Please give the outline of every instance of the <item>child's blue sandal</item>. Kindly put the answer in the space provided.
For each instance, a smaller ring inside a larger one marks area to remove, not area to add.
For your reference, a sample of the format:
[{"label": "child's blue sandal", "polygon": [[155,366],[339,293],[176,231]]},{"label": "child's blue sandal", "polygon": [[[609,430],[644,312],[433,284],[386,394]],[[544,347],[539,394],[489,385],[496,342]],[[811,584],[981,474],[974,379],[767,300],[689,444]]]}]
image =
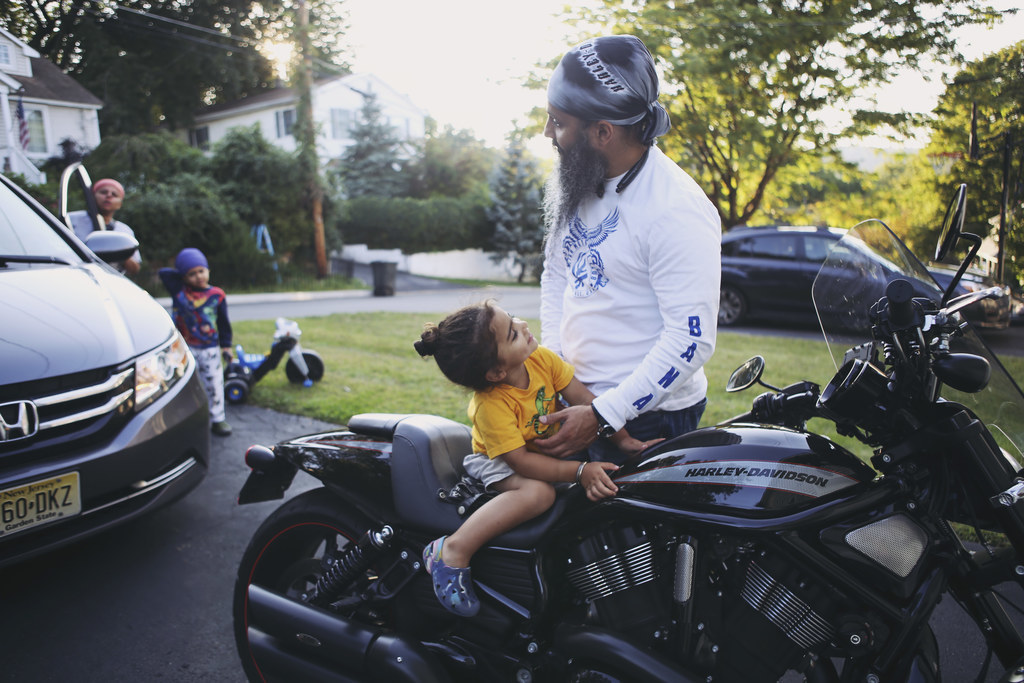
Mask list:
[{"label": "child's blue sandal", "polygon": [[431,576],[435,593],[442,606],[461,617],[470,617],[479,613],[480,603],[474,591],[469,568],[455,568],[447,566],[441,559],[442,547],[446,536],[442,536],[426,546],[423,552],[423,559],[426,570]]}]

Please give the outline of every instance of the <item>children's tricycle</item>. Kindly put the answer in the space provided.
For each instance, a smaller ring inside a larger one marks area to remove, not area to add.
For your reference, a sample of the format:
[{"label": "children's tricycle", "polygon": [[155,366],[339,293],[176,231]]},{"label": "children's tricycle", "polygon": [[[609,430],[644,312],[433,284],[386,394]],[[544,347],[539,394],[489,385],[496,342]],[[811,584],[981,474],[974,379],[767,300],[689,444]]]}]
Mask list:
[{"label": "children's tricycle", "polygon": [[271,348],[268,355],[246,353],[240,344],[236,346],[237,358],[228,364],[224,372],[224,391],[226,399],[232,403],[240,403],[246,400],[254,384],[270,371],[277,367],[286,352],[289,356],[285,369],[287,377],[290,382],[309,387],[324,376],[324,364],[320,355],[314,351],[302,348],[299,339],[301,332],[296,322],[282,318],[278,318]]}]

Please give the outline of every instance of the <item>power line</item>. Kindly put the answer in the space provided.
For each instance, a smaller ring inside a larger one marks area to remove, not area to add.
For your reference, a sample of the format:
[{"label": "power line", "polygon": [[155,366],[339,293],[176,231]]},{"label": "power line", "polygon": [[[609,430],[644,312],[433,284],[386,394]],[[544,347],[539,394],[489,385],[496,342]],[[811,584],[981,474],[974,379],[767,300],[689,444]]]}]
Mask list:
[{"label": "power line", "polygon": [[232,34],[201,26],[194,25],[186,22],[140,10],[138,10],[121,5],[115,4],[114,6],[115,10],[131,13],[147,18],[166,22],[193,30],[207,33],[222,38],[226,38],[237,42],[244,45],[250,43],[249,39],[235,36]]},{"label": "power line", "polygon": [[[230,33],[192,24],[146,11],[138,10],[120,5],[114,5],[115,10],[128,12],[150,20],[159,21],[234,41],[239,44],[240,48],[250,51],[258,55],[263,56],[252,43],[252,39],[237,36]],[[220,49],[230,49],[225,45],[205,40],[201,38],[142,24],[122,21],[123,28],[149,31],[178,38],[209,47]],[[313,61],[320,71],[341,75],[346,75],[349,70],[314,56]],[[84,11],[99,17],[105,16],[100,12],[86,7]]]}]

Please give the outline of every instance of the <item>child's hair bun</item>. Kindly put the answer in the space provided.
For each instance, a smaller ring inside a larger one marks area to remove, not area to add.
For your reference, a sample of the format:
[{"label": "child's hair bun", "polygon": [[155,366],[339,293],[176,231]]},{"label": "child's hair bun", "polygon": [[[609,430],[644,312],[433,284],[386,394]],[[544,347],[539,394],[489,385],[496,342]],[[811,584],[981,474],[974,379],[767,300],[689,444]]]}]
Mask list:
[{"label": "child's hair bun", "polygon": [[421,357],[433,356],[436,351],[439,334],[439,330],[437,326],[433,324],[428,324],[422,333],[420,339],[414,342],[414,347]]}]

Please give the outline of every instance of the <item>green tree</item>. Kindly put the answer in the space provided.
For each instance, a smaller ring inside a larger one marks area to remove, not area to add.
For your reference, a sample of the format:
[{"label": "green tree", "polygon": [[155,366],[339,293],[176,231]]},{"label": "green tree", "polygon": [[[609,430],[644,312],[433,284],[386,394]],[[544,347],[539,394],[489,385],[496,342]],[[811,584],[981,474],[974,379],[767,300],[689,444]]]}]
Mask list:
[{"label": "green tree", "polygon": [[113,135],[104,137],[100,145],[88,154],[85,162],[93,179],[105,177],[115,177],[124,185],[127,191],[134,194],[165,183],[179,174],[200,172],[205,162],[202,153],[166,131],[134,135]]},{"label": "green tree", "polygon": [[281,180],[299,177],[297,157],[272,145],[261,134],[258,125],[246,128],[240,127],[232,130],[212,148],[206,167],[211,177],[220,187],[221,196],[246,226],[265,224],[270,228],[276,251],[286,254],[310,244],[313,238],[309,233],[302,209],[306,196],[304,187],[300,184]]},{"label": "green tree", "polygon": [[428,120],[427,133],[418,155],[407,167],[407,173],[410,178],[409,196],[425,199],[434,196],[460,197],[471,193],[479,186],[486,183],[486,179],[495,162],[497,154],[467,130],[457,130],[449,125],[438,131],[436,121]]},{"label": "green tree", "polygon": [[519,269],[517,281],[522,282],[527,271],[537,274],[541,265],[544,233],[544,222],[542,206],[543,178],[536,160],[526,150],[522,135],[513,133],[510,138],[503,157],[491,175],[489,183],[492,203],[486,210],[487,219],[494,225],[493,247],[496,251],[493,259],[499,262],[510,255]]},{"label": "green tree", "polygon": [[[756,213],[780,171],[803,156],[829,152],[838,138],[864,132],[881,123],[903,126],[911,120],[907,115],[851,109],[853,97],[867,87],[886,82],[900,69],[917,67],[926,56],[949,60],[957,55],[951,29],[971,23],[991,22],[996,14],[977,0],[894,0],[886,3],[867,0],[815,0],[797,3],[782,0],[642,0],[624,5],[616,0],[605,0],[605,6],[588,18],[619,32],[630,32],[643,40],[661,66],[664,76],[662,99],[674,120],[673,130],[661,140],[666,152],[691,173],[715,203],[726,227],[745,223]],[[832,130],[820,115],[828,108],[843,108],[851,112],[853,124],[845,130]]]},{"label": "green tree", "polygon": [[932,136],[928,151],[960,153],[961,158],[954,163],[949,173],[935,180],[944,195],[949,195],[954,187],[962,182],[968,185],[970,204],[967,229],[984,237],[994,231],[992,219],[1000,215],[1005,191],[1007,233],[1005,279],[1019,278],[1019,264],[1024,262],[1024,237],[1018,229],[1024,207],[1024,97],[1024,41],[966,65],[954,78],[941,97],[935,111]]},{"label": "green tree", "polygon": [[[218,2],[188,2],[184,0],[125,0],[115,3],[98,0],[24,0],[22,11],[0,14],[0,26],[20,37],[105,102],[99,118],[103,134],[147,132],[161,126],[188,127],[201,106],[235,99],[273,83],[273,65],[256,50],[261,43],[287,36],[293,8],[291,0],[222,0]],[[337,12],[337,4],[322,0],[312,10],[319,27],[319,53],[324,63],[332,60],[343,68],[342,56],[338,53],[337,34],[344,34],[344,17]]]},{"label": "green tree", "polygon": [[331,178],[339,192],[344,198],[367,197],[393,197],[404,196],[408,189],[408,181],[403,171],[408,161],[408,155],[404,149],[404,145],[397,132],[386,120],[376,94],[370,93],[364,95],[364,102],[360,115],[351,132],[352,144],[344,150],[336,169],[331,173]]}]

